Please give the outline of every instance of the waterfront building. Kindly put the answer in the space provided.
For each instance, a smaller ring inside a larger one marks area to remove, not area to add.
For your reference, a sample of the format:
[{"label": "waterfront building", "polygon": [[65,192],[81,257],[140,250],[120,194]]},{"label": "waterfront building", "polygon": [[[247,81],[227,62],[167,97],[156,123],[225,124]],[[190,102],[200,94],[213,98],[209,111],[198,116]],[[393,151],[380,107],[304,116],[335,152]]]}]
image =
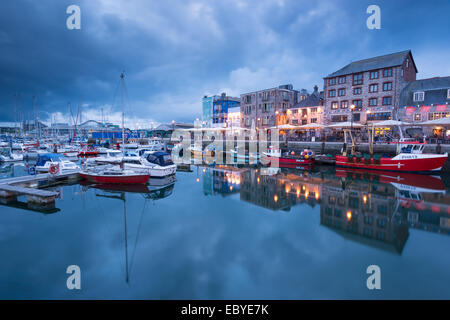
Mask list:
[{"label": "waterfront building", "polygon": [[[421,79],[408,83],[401,93],[400,98],[400,109],[399,114],[402,121],[410,122],[415,124],[419,124],[426,121],[450,117],[450,76],[446,77],[437,77],[426,79]],[[433,137],[446,140],[450,140],[450,131],[447,127],[436,125],[438,126],[424,126],[423,131],[426,136]]]},{"label": "waterfront building", "polygon": [[209,97],[205,95],[202,100],[202,126],[205,127],[211,127],[212,121],[213,108],[213,104],[214,98],[217,96],[213,96]]},{"label": "waterfront building", "polygon": [[227,127],[236,128],[241,126],[241,110],[240,106],[236,106],[228,109],[227,126]]},{"label": "waterfront building", "polygon": [[408,83],[416,80],[417,69],[411,51],[409,50],[352,62],[344,67],[324,77],[324,124],[350,121],[361,123],[394,119],[398,119],[399,98],[401,92]]},{"label": "waterfront building", "polygon": [[308,94],[290,109],[287,111],[288,119],[288,123],[292,125],[303,125],[316,123],[318,124],[322,123],[323,101],[323,92],[318,92],[318,85],[314,86],[314,91],[310,94]]},{"label": "waterfront building", "polygon": [[235,108],[240,106],[240,98],[228,96],[224,93],[220,94],[222,95],[204,96],[202,102],[202,127],[224,127],[227,125],[228,109],[231,108]]},{"label": "waterfront building", "polygon": [[217,98],[213,99],[212,120],[212,127],[226,127],[227,123],[228,112],[230,108],[240,107],[240,98],[228,96],[224,92],[220,96],[214,96]]},{"label": "waterfront building", "polygon": [[241,103],[240,104],[242,117],[241,120],[241,127],[251,128],[253,126],[256,128],[268,128],[270,127],[288,123],[287,114],[287,110],[293,107],[301,99],[300,96],[305,97],[305,92],[302,93],[296,90],[294,90],[292,84],[278,86],[277,87],[241,94],[240,99]]}]

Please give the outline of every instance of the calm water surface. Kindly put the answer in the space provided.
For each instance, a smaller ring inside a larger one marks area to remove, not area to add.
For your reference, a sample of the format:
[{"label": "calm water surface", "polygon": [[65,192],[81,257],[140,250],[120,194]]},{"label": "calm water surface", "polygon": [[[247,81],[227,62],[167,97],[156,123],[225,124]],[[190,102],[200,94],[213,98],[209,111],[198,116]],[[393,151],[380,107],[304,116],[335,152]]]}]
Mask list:
[{"label": "calm water surface", "polygon": [[[223,167],[208,168],[191,167],[192,172],[177,172],[176,181],[153,181],[149,187],[130,190],[108,190],[77,184],[57,187],[61,194],[53,209],[27,207],[25,198],[19,197],[17,202],[1,206],[0,219],[0,298],[5,299],[134,299],[357,299],[450,298],[450,198],[448,178],[417,175],[379,174],[336,170],[329,166],[310,172],[288,169],[266,171],[262,169]],[[381,290],[368,290],[366,286],[366,268],[373,263],[381,267]],[[82,290],[68,290],[66,268],[70,265],[80,265]],[[19,175],[27,168],[13,165],[1,167],[0,177]]]}]

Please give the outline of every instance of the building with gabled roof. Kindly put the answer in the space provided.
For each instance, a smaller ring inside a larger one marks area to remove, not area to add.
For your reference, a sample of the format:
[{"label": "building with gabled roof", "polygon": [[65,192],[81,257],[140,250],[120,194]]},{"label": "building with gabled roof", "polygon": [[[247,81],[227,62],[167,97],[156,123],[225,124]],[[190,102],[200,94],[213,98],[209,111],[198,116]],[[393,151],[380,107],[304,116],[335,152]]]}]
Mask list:
[{"label": "building with gabled roof", "polygon": [[401,91],[408,83],[416,80],[417,68],[410,50],[398,52],[352,62],[340,69],[324,77],[324,124],[351,121],[358,123],[364,123],[398,118],[399,99]]}]

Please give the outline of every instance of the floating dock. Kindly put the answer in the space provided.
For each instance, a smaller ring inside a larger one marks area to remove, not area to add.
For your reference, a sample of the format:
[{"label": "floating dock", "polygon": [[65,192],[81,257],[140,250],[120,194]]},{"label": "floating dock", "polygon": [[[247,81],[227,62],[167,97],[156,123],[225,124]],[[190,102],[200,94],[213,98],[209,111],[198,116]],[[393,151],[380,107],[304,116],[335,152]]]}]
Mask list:
[{"label": "floating dock", "polygon": [[27,205],[29,209],[34,210],[48,212],[55,212],[55,199],[59,196],[59,192],[40,189],[41,188],[51,186],[70,181],[74,181],[79,179],[79,170],[75,170],[55,175],[49,173],[9,178],[0,180],[0,204],[7,205],[13,205],[18,203],[17,197],[24,195],[27,197]]}]

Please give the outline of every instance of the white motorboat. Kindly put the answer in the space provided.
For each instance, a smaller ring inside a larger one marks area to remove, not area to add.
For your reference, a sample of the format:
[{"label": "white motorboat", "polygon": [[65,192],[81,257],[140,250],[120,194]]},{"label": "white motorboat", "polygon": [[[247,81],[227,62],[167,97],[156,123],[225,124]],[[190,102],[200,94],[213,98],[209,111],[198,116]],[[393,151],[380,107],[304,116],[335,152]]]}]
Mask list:
[{"label": "white motorboat", "polygon": [[22,161],[23,159],[23,154],[14,152],[12,152],[12,149],[8,147],[4,148],[1,148],[0,151],[0,162],[11,162]]},{"label": "white motorboat", "polygon": [[49,153],[39,156],[36,166],[36,171],[39,172],[62,173],[69,171],[79,170],[81,168],[77,164],[73,163],[63,156],[59,154]]},{"label": "white motorboat", "polygon": [[123,157],[123,153],[119,150],[108,149],[106,152],[106,155],[88,159],[88,162],[91,162],[101,164],[118,164],[122,162]]},{"label": "white motorboat", "polygon": [[176,165],[172,161],[170,154],[162,152],[151,152],[145,152],[142,157],[124,157],[123,162],[124,168],[132,170],[136,172],[140,172],[147,173],[153,178],[160,178],[165,177],[176,174]]}]

